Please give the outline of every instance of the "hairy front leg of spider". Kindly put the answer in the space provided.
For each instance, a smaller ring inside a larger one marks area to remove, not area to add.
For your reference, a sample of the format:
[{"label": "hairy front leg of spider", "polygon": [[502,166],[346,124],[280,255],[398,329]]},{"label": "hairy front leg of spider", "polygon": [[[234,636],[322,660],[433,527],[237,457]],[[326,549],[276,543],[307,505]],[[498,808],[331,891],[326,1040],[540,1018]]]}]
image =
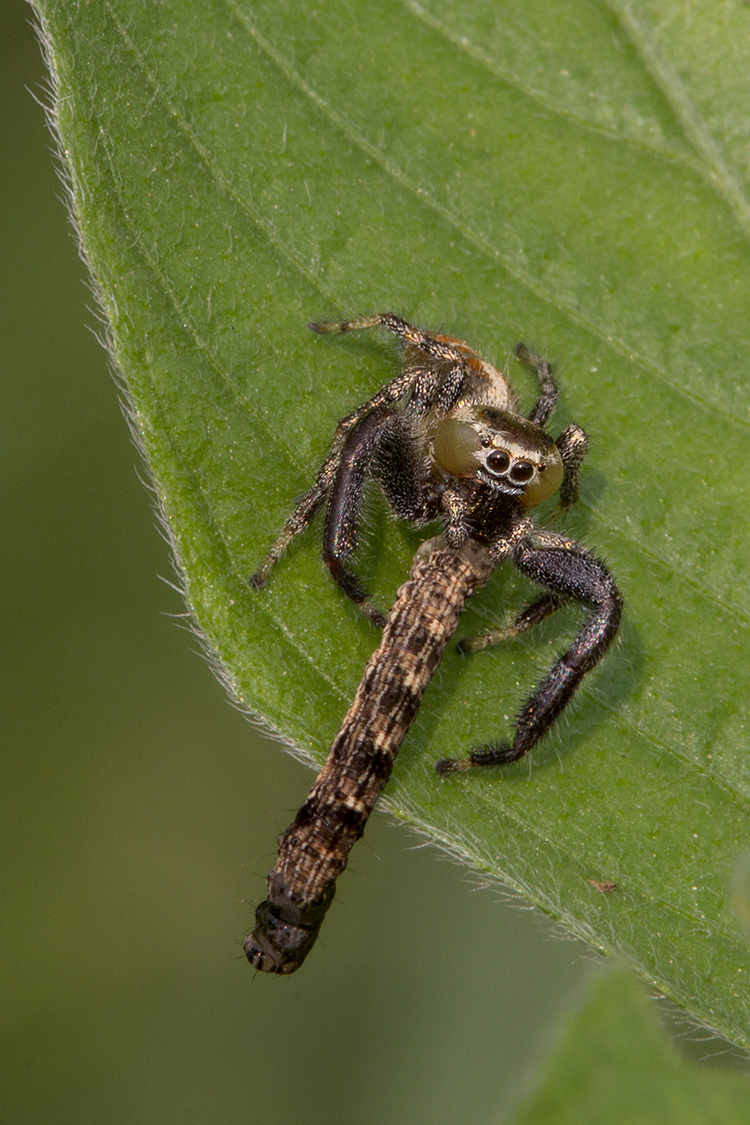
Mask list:
[{"label": "hairy front leg of spider", "polygon": [[504,641],[512,639],[535,627],[560,609],[566,602],[558,596],[549,594],[525,607],[510,623],[498,629],[476,636],[463,638],[456,646],[459,651],[464,653],[475,652]]},{"label": "hairy front leg of spider", "polygon": [[515,353],[519,360],[527,366],[535,370],[540,386],[540,395],[528,419],[539,426],[543,427],[551,415],[556,405],[558,398],[558,389],[553,376],[553,368],[547,360],[528,349],[524,343],[520,342],[516,345]]},{"label": "hairy front leg of spider", "polygon": [[414,386],[424,382],[424,374],[419,370],[413,370],[399,375],[384,386],[377,394],[339,421],[331,448],[316,477],[315,483],[299,501],[287,519],[280,533],[257,569],[249,578],[249,584],[255,588],[262,588],[267,582],[274,567],[294,539],[308,527],[316,513],[326,500],[340,467],[342,452],[349,434],[357,428],[367,416],[384,408],[406,395]]},{"label": "hairy front leg of spider", "polygon": [[380,327],[384,327],[399,336],[405,343],[412,344],[425,354],[437,359],[450,361],[455,364],[462,365],[461,353],[447,338],[439,338],[423,331],[392,312],[386,312],[344,321],[326,321],[309,323],[308,327],[313,331],[320,334],[331,333],[344,333]]},{"label": "hairy front leg of spider", "polygon": [[337,469],[327,500],[323,540],[323,558],[332,576],[341,588],[357,605],[374,624],[383,627],[386,619],[372,606],[360,581],[346,566],[357,545],[359,520],[365,481],[373,474],[378,448],[389,425],[394,417],[394,412],[387,408],[381,408],[365,416],[347,436],[342,449]]},{"label": "hairy front leg of spider", "polygon": [[442,774],[480,766],[502,765],[520,759],[538,743],[567,705],[585,675],[601,660],[618,631],[622,613],[622,599],[612,577],[602,562],[571,541],[566,548],[535,547],[533,535],[517,545],[512,554],[513,561],[521,572],[559,597],[569,601],[577,601],[589,607],[589,616],[571,645],[558,659],[523,706],[517,720],[512,743],[491,744],[475,749],[467,759],[445,759],[437,763],[436,770]]},{"label": "hairy front leg of spider", "polygon": [[315,941],[323,919],[334,895],[336,878],[345,870],[350,850],[362,834],[377,799],[390,775],[396,754],[417,713],[423,694],[455,630],[465,601],[488,576],[491,564],[450,550],[436,549],[427,557],[417,556],[408,581],[399,589],[379,645],[367,665],[354,700],[314,786],[291,826],[280,836],[278,860],[267,881],[268,897],[257,909],[255,927],[243,946],[248,960],[259,970],[280,974],[291,974],[301,965]]},{"label": "hairy front leg of spider", "polygon": [[396,517],[419,527],[440,515],[441,490],[438,484],[424,479],[423,458],[414,437],[413,430],[404,414],[394,414],[392,421],[385,427],[379,445],[373,472],[378,481],[389,506]]}]

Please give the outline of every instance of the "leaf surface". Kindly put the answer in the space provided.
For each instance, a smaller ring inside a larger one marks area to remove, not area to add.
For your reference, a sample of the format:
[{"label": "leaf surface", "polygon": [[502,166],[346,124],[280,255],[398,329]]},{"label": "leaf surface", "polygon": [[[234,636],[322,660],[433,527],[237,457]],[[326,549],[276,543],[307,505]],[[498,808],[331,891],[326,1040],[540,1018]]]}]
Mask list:
[{"label": "leaf surface", "polygon": [[[554,426],[582,423],[592,437],[582,499],[565,527],[607,557],[628,602],[621,643],[585,684],[577,704],[530,759],[506,770],[439,780],[433,762],[508,731],[514,710],[577,625],[569,610],[527,637],[467,659],[450,651],[400,755],[386,800],[391,810],[451,853],[514,888],[596,948],[626,955],[649,981],[733,1040],[749,1045],[748,948],[728,899],[732,866],[750,838],[747,726],[748,610],[748,386],[745,330],[750,282],[746,53],[750,10],[739,6],[560,2],[484,4],[477,0],[388,1],[366,10],[355,0],[309,5],[220,0],[100,0],[92,5],[37,0],[58,88],[57,115],[76,217],[109,322],[112,345],[182,567],[190,608],[235,694],[311,762],[323,760],[376,638],[324,576],[314,530],[296,542],[266,590],[252,593],[245,583],[326,451],[336,421],[393,375],[398,360],[392,343],[374,336],[315,339],[305,322],[389,308],[467,340],[501,365],[520,338],[558,363],[562,394]],[[406,574],[420,536],[389,521],[375,499],[359,567],[383,607]],[[518,577],[497,574],[464,617],[465,635],[505,619],[530,593]],[[533,387],[513,368],[529,403]],[[606,896],[589,881],[617,883]]]}]

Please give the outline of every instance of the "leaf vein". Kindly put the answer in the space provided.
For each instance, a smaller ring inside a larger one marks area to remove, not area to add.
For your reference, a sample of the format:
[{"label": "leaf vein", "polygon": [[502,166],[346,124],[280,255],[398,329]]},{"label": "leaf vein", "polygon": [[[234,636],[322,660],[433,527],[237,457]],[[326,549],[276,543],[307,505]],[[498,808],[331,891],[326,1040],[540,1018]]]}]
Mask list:
[{"label": "leaf vein", "polygon": [[564,300],[554,291],[524,270],[512,259],[463,222],[404,172],[402,168],[358,132],[350,120],[327,101],[260,32],[248,14],[240,9],[234,0],[224,0],[230,11],[293,86],[300,90],[333,125],[353,144],[380,166],[392,179],[416,198],[420,204],[428,207],[446,224],[489,260],[498,262],[513,279],[541,300],[563,313],[574,323],[617,354],[636,364],[689,403],[703,411],[709,410],[733,426],[738,426],[744,431],[750,428],[750,420],[744,420],[721,405],[687,388],[683,382],[671,378],[663,367],[642,355],[639,351],[594,322],[574,302]]},{"label": "leaf vein", "polygon": [[746,239],[750,236],[750,204],[741,175],[730,163],[703,118],[684,83],[675,70],[660,54],[656,47],[656,36],[653,29],[647,28],[645,21],[637,17],[630,0],[603,0],[618,20],[642,59],[644,68],[649,73],[668,103],[688,142],[697,154],[706,170],[705,179],[730,208]]}]

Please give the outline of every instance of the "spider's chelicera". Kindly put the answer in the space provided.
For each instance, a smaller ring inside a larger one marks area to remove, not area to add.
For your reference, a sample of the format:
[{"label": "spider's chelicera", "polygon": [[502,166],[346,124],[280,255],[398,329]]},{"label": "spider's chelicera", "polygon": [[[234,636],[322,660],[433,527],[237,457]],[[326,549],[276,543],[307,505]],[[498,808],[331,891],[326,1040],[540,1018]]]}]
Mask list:
[{"label": "spider's chelicera", "polygon": [[[350,853],[391,773],[393,762],[468,598],[506,558],[545,592],[507,627],[460,643],[464,651],[476,650],[529,629],[569,602],[580,602],[589,610],[582,628],[521,708],[511,740],[476,747],[466,759],[445,759],[437,763],[438,774],[517,761],[535,745],[561,713],[585,675],[603,656],[619,628],[623,604],[614,581],[603,563],[571,538],[534,526],[530,514],[533,508],[559,491],[559,508],[564,511],[577,499],[580,467],[587,448],[586,433],[572,424],[554,441],[544,430],[558,397],[550,365],[519,343],[516,356],[536,372],[541,392],[528,419],[522,416],[507,378],[466,344],[449,336],[425,333],[388,312],[345,322],[310,324],[319,334],[385,327],[403,340],[402,371],[372,398],[339,422],[330,451],[312,487],[297,505],[250,584],[261,588],[284,550],[324,504],[323,557],[335,581],[383,633],[320,774],[291,826],[280,837],[277,863],[267,880],[268,898],[257,908],[255,928],[244,944],[248,960],[261,971],[288,974],[299,968],[314,942]],[[369,478],[377,480],[394,515],[418,526],[440,520],[441,533],[422,544],[386,620],[373,605],[349,563],[355,549],[364,487]]]}]

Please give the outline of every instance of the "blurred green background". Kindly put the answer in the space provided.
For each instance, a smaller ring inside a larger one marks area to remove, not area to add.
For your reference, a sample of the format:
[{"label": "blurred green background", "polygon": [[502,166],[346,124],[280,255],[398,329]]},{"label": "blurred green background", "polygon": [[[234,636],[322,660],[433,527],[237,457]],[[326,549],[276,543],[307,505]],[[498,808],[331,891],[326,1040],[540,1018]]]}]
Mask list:
[{"label": "blurred green background", "polygon": [[323,936],[303,972],[286,981],[255,976],[242,958],[242,942],[273,859],[275,838],[304,796],[313,777],[233,710],[198,652],[198,642],[170,616],[182,613],[181,599],[159,576],[170,578],[168,551],[158,532],[104,353],[95,338],[97,317],[64,209],[42,110],[31,95],[44,98],[44,71],[25,2],[7,0],[0,9],[2,103],[0,368],[4,385],[0,454],[3,500],[3,772],[1,824],[5,915],[0,1119],[12,1122],[245,1122],[453,1122],[487,1118],[522,1081],[586,970],[580,947],[552,938],[546,920],[506,903],[495,889],[473,892],[472,879],[402,830],[376,816],[342,883]]}]

